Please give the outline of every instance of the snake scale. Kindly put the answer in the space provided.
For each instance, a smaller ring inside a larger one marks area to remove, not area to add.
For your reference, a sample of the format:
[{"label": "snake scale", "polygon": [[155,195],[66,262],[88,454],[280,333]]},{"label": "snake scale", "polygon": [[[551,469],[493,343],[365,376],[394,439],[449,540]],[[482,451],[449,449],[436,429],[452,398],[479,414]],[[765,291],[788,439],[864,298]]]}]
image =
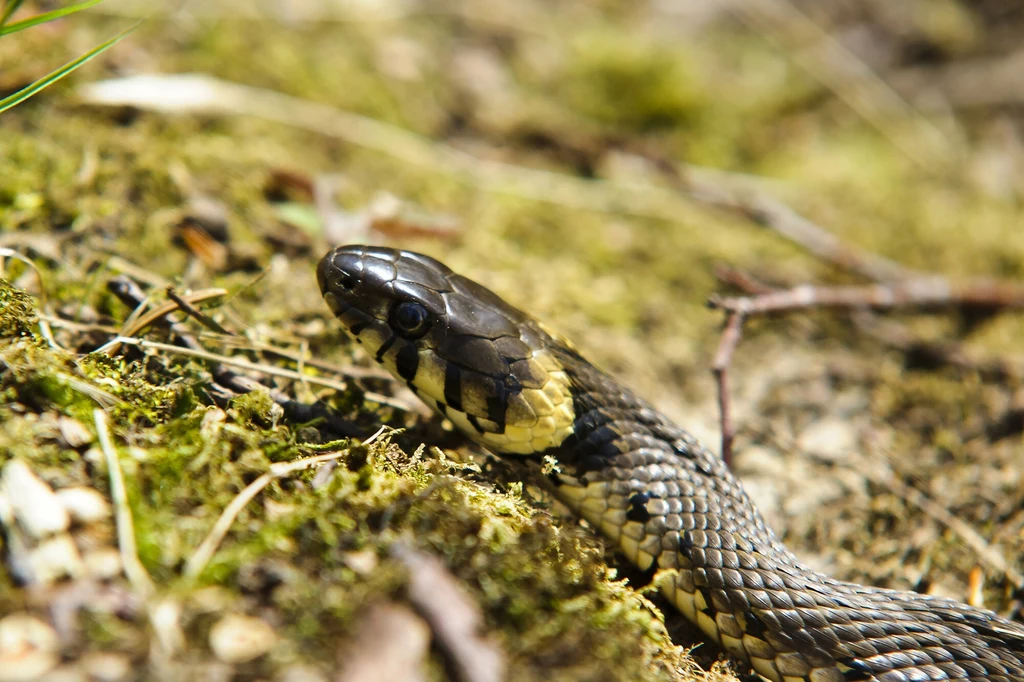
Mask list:
[{"label": "snake scale", "polygon": [[555,496],[595,527],[641,570],[676,569],[659,573],[659,588],[683,615],[730,654],[748,663],[759,676],[773,682],[824,682],[958,680],[1024,681],[1024,626],[988,611],[941,598],[838,581],[807,568],[779,541],[723,462],[680,427],[581,357],[568,342],[482,286],[426,256],[406,251],[370,246],[342,246],[325,255],[316,272],[326,302],[348,333],[378,361],[459,429],[497,455],[558,462],[551,477]]}]

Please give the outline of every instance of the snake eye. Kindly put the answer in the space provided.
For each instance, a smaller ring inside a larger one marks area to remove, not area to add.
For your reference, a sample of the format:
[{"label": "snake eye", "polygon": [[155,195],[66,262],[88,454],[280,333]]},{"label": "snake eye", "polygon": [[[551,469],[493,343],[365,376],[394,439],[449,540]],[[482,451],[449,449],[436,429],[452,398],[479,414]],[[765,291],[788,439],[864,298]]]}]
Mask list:
[{"label": "snake eye", "polygon": [[413,302],[401,302],[392,308],[390,315],[390,324],[399,334],[407,338],[415,339],[425,334],[429,326],[429,312],[420,304]]}]

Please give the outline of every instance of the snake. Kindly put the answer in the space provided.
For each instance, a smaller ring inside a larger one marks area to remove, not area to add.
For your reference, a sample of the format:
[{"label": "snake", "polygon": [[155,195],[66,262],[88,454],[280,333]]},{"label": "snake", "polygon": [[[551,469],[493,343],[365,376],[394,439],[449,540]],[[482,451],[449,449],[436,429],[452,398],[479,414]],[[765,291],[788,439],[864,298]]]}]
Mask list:
[{"label": "snake", "polygon": [[346,332],[378,362],[465,435],[499,457],[516,457],[539,466],[554,496],[594,528],[642,573],[650,573],[665,598],[712,642],[770,682],[922,682],[928,680],[1024,681],[1024,625],[986,610],[941,597],[839,581],[805,566],[779,539],[722,460],[681,427],[583,357],[569,341],[480,284],[419,253],[377,246],[347,245],[333,249],[319,262],[316,275],[325,301]]}]

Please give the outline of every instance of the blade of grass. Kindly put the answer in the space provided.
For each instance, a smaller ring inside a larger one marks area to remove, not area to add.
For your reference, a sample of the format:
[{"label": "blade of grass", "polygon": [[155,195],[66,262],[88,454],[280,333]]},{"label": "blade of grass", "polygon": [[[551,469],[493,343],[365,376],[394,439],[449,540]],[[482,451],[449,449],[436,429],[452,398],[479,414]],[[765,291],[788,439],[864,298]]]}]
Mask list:
[{"label": "blade of grass", "polygon": [[26,87],[0,100],[0,113],[22,102],[53,83],[67,75],[90,60],[116,44],[136,29],[141,22],[140,20],[122,32],[73,61],[68,63]]},{"label": "blade of grass", "polygon": [[23,2],[23,0],[9,0],[4,5],[3,13],[0,16],[0,26],[3,26],[20,6]]},{"label": "blade of grass", "polygon": [[63,17],[89,8],[104,1],[102,0],[86,0],[77,4],[55,10],[41,14],[10,24],[0,23],[0,37],[32,27],[40,24],[49,22]]}]

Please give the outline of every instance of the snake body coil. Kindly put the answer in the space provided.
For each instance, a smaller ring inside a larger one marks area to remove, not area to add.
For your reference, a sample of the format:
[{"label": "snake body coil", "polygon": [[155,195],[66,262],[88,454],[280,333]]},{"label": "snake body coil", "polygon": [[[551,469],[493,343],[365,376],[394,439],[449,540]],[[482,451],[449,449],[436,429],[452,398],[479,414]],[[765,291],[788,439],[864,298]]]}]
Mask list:
[{"label": "snake body coil", "polygon": [[385,248],[346,245],[329,252],[316,271],[325,300],[347,331],[390,371],[469,436],[499,455],[555,458],[559,473],[552,475],[557,496],[616,545],[640,570],[677,569],[659,582],[660,589],[684,615],[725,650],[748,662],[761,677],[774,682],[822,682],[958,680],[1024,681],[1024,626],[987,611],[946,599],[837,581],[807,568],[776,538],[732,474],[688,433],[582,358],[568,343],[485,288],[424,255]]}]

